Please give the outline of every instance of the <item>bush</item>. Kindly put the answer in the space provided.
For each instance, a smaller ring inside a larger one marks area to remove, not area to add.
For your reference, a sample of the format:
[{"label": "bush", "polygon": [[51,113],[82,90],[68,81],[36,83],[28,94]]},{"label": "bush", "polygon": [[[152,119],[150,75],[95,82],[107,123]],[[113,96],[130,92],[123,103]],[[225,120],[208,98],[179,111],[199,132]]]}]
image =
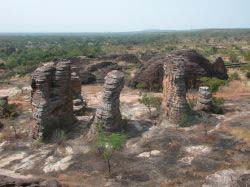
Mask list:
[{"label": "bush", "polygon": [[238,73],[236,72],[235,72],[229,76],[229,80],[231,81],[236,80],[240,80],[240,77]]},{"label": "bush", "polygon": [[136,86],[136,88],[140,90],[144,90],[146,87],[146,85],[145,84],[141,82],[142,83],[138,83]]},{"label": "bush", "polygon": [[250,71],[245,74],[245,75],[247,79],[250,79]]},{"label": "bush", "polygon": [[115,151],[121,150],[126,141],[127,137],[127,135],[119,133],[112,133],[104,132],[101,124],[96,124],[97,130],[97,138],[95,144],[94,142],[94,147],[102,157],[107,163],[109,174],[111,173],[111,165],[110,161],[112,156]]},{"label": "bush", "polygon": [[153,107],[159,110],[159,109],[161,105],[161,99],[158,97],[156,97],[152,95],[147,94],[143,94],[142,98],[140,99],[139,100],[140,103],[145,105],[147,108],[149,112],[150,118],[152,118],[152,109]]},{"label": "bush", "polygon": [[208,86],[211,92],[213,93],[218,91],[219,87],[224,85],[227,83],[225,82],[227,81],[216,78],[203,77],[200,79],[203,85],[204,86]]},{"label": "bush", "polygon": [[189,127],[190,126],[188,114],[184,113],[185,114],[182,114],[178,120],[178,125],[181,127]]},{"label": "bush", "polygon": [[217,98],[213,97],[212,100],[213,112],[217,114],[222,114],[223,112],[223,106],[225,102],[224,99],[220,98]]},{"label": "bush", "polygon": [[64,143],[67,139],[67,134],[64,130],[58,129],[57,129],[53,132],[52,137],[52,141],[55,142],[60,145]]}]

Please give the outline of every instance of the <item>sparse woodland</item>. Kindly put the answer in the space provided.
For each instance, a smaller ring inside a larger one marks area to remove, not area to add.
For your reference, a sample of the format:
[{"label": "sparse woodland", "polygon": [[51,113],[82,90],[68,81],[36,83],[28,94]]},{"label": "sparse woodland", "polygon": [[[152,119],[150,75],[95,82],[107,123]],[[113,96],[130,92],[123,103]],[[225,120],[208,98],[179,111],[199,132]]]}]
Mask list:
[{"label": "sparse woodland", "polygon": [[[14,186],[18,184],[29,186],[67,186],[71,187],[90,186],[130,187],[135,186],[200,186],[204,187],[227,186],[246,187],[250,185],[250,29],[212,29],[186,32],[150,32],[91,34],[0,34],[0,186]],[[12,181],[11,185],[5,181]]]}]

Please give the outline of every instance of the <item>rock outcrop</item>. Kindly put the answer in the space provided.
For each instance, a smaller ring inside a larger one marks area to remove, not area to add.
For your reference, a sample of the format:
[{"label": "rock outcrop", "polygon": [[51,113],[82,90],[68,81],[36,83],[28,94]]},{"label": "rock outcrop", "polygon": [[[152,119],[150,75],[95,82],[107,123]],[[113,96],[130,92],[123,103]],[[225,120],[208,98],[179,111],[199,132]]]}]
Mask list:
[{"label": "rock outcrop", "polygon": [[71,69],[69,61],[59,61],[61,62],[47,63],[40,67],[33,73],[32,77],[32,81],[31,88],[32,86],[31,100],[32,104],[33,116],[36,122],[37,128],[37,133],[32,136],[39,137],[45,137],[49,135],[51,136],[55,130],[59,128],[61,129],[65,128],[69,125],[74,121],[73,108],[72,90],[71,81]]},{"label": "rock outcrop", "polygon": [[169,120],[173,122],[177,122],[179,118],[183,115],[188,113],[190,111],[186,98],[186,93],[187,89],[186,82],[186,75],[187,73],[185,64],[187,63],[185,59],[184,59],[180,56],[181,57],[168,58],[168,61],[165,62],[164,67],[164,71],[165,73],[163,83],[163,99],[162,106],[164,114],[165,117]]},{"label": "rock outcrop", "polygon": [[209,89],[209,87],[200,87],[199,89],[199,93],[196,107],[194,108],[198,111],[203,111],[208,112],[212,110],[212,95]]},{"label": "rock outcrop", "polygon": [[86,100],[82,97],[81,92],[81,82],[79,74],[79,67],[77,63],[72,63],[71,66],[71,85],[73,101],[73,110],[75,115],[81,115],[85,112],[87,105]]},{"label": "rock outcrop", "polygon": [[98,62],[88,66],[86,71],[85,70],[85,74],[86,76],[86,72],[90,72],[91,74],[95,76],[95,79],[96,83],[104,83],[105,79],[105,77],[107,74],[109,72],[113,70],[121,70],[121,68],[118,64],[111,61],[100,61],[102,62]]},{"label": "rock outcrop", "polygon": [[119,71],[115,70],[110,72],[109,72],[105,78],[105,82],[102,95],[102,99],[96,111],[95,120],[93,125],[100,124],[101,124],[104,130],[109,132],[118,130],[121,128],[122,122],[122,117],[120,111],[120,103],[119,96],[120,98],[120,93],[124,86],[124,74]]},{"label": "rock outcrop", "polygon": [[224,60],[220,57],[218,58],[217,58],[215,62],[212,65],[213,72],[213,76],[218,78],[220,79],[227,80],[228,78],[227,69],[224,63]]},{"label": "rock outcrop", "polygon": [[9,111],[8,110],[8,96],[0,96],[0,118],[6,117],[6,115],[7,115]]},{"label": "rock outcrop", "polygon": [[161,61],[155,61],[155,59],[153,59],[149,62],[135,74],[134,78],[130,81],[129,86],[133,87],[137,87],[137,86],[140,82],[141,86],[142,86],[152,91],[158,91],[160,90],[162,86],[163,76],[164,75],[163,64]]},{"label": "rock outcrop", "polygon": [[[177,57],[183,58],[185,61],[186,76],[185,79],[188,88],[198,88],[200,85],[200,78],[205,76],[208,77],[216,77],[224,80],[227,76],[225,69],[223,71],[223,65],[219,65],[217,63],[212,67],[211,63],[205,58],[194,50],[180,50],[174,51],[166,55],[159,55],[152,58],[148,61],[144,63],[143,67],[137,72],[132,80],[131,80],[129,85],[135,88],[137,84],[142,83],[145,85],[146,89],[151,89],[157,91],[162,88],[157,86],[162,84],[163,77],[162,68],[164,63],[168,62]],[[152,85],[157,85],[152,89]],[[156,89],[154,88],[158,88],[158,90]],[[217,67],[220,66],[221,68]]]},{"label": "rock outcrop", "polygon": [[62,187],[62,186],[58,181],[54,180],[50,180],[34,179],[18,179],[6,176],[0,175],[0,186],[3,187],[37,187]]}]

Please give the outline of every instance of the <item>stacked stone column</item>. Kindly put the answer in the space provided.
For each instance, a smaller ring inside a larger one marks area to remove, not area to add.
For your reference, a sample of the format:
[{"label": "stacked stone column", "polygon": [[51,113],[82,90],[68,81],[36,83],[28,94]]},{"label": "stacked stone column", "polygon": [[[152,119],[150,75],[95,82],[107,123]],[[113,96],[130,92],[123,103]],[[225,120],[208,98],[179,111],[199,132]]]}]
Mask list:
[{"label": "stacked stone column", "polygon": [[120,93],[124,86],[124,74],[119,71],[116,70],[109,72],[105,78],[105,82],[103,90],[102,97],[101,101],[96,111],[96,113],[95,120],[93,125],[99,124],[102,125],[103,129],[110,132],[119,130],[121,128],[122,122],[122,117],[120,111]]},{"label": "stacked stone column", "polygon": [[61,129],[65,128],[69,125],[74,121],[73,110],[73,106],[71,84],[71,71],[70,64],[67,60],[54,63],[48,63],[37,69],[32,76],[32,100],[31,98],[33,112],[33,116],[36,122],[37,128],[35,128],[38,132],[32,132],[39,136],[51,136],[54,130],[59,128]]},{"label": "stacked stone column", "polygon": [[83,113],[86,109],[87,104],[83,97],[82,98],[81,91],[81,81],[79,75],[79,65],[76,63],[72,63],[71,66],[71,85],[72,89],[73,103],[73,110],[75,115],[82,115]]},{"label": "stacked stone column", "polygon": [[163,102],[162,106],[164,114],[165,117],[169,120],[173,122],[177,122],[180,117],[190,111],[186,98],[186,93],[187,89],[186,82],[186,73],[185,62],[182,58],[176,57],[174,58],[173,58],[169,61],[165,62],[164,67],[165,76],[163,82]]},{"label": "stacked stone column", "polygon": [[197,111],[204,111],[208,112],[212,110],[212,95],[209,89],[209,87],[201,87],[199,88],[199,92],[196,108]]}]

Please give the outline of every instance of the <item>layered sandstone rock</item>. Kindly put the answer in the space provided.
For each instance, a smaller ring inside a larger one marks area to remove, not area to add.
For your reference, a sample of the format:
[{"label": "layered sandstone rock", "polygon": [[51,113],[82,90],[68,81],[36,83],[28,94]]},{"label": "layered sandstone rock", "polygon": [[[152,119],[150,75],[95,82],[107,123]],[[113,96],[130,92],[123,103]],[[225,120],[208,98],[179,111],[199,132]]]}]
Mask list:
[{"label": "layered sandstone rock", "polygon": [[81,81],[79,75],[79,68],[78,64],[74,63],[72,63],[71,66],[71,85],[73,101],[73,110],[75,115],[82,115],[86,109],[87,104],[85,99],[82,97],[81,92]]},{"label": "layered sandstone rock", "polygon": [[215,62],[212,65],[213,72],[213,76],[214,76],[220,79],[227,80],[228,78],[227,69],[224,63],[224,60],[220,57],[218,58],[217,58]]},{"label": "layered sandstone rock", "polygon": [[181,57],[185,60],[186,74],[185,80],[188,88],[198,88],[200,85],[200,78],[205,76],[206,77],[216,77],[222,79],[227,79],[227,73],[225,68],[224,63],[218,62],[213,65],[204,57],[194,50],[180,50],[174,51],[166,55],[158,55],[145,62],[138,72],[136,73],[134,77],[130,82],[130,86],[135,87],[139,83],[143,83],[147,89],[158,90],[162,88],[157,85],[161,85],[164,75],[162,69],[164,63],[168,62],[177,57]]},{"label": "layered sandstone rock", "polygon": [[8,110],[8,96],[0,96],[0,118],[6,117],[6,115],[7,115],[9,111]]},{"label": "layered sandstone rock", "polygon": [[74,121],[73,110],[72,92],[71,81],[71,70],[69,61],[59,61],[61,62],[48,63],[39,68],[33,73],[32,78],[32,85],[31,83],[32,91],[32,96],[31,100],[32,104],[33,116],[35,120],[38,127],[36,136],[41,136],[52,135],[53,131],[58,128],[65,128],[69,125]]},{"label": "layered sandstone rock", "polygon": [[201,87],[199,88],[199,92],[196,108],[194,108],[198,111],[207,111],[207,112],[212,110],[212,95],[209,89],[209,87]]},{"label": "layered sandstone rock", "polygon": [[163,101],[162,106],[164,114],[165,117],[171,121],[176,122],[177,122],[179,118],[183,115],[188,113],[190,110],[188,104],[186,100],[186,93],[187,89],[186,82],[185,77],[186,79],[186,72],[187,74],[185,63],[187,62],[181,57],[176,57],[174,58],[169,58],[169,61],[165,62],[164,67],[164,71],[165,73],[163,83]]},{"label": "layered sandstone rock", "polygon": [[0,186],[3,187],[37,187],[59,187],[63,186],[57,181],[55,180],[51,180],[33,179],[23,179],[15,178],[7,176],[0,175]]},{"label": "layered sandstone rock", "polygon": [[97,123],[102,125],[105,131],[115,131],[120,129],[122,122],[122,117],[120,111],[120,103],[119,96],[120,98],[120,93],[124,86],[124,74],[119,71],[116,70],[109,72],[105,78],[105,82],[102,95],[102,99],[96,111],[95,122],[94,126]]}]

